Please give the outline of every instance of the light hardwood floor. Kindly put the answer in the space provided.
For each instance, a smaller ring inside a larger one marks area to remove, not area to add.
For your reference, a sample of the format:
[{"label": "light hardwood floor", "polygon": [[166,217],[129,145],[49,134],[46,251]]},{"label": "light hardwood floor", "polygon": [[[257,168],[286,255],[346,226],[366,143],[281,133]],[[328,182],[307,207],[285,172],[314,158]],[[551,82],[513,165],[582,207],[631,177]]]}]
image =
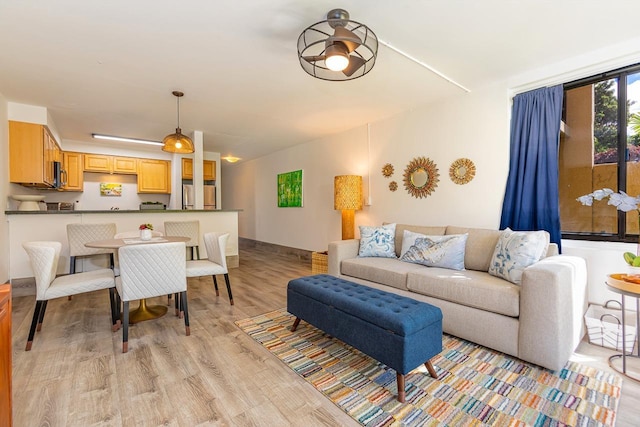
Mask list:
[{"label": "light hardwood floor", "polygon": [[[358,424],[236,327],[234,321],[286,307],[286,284],[291,278],[312,274],[309,262],[256,249],[240,249],[240,267],[230,271],[235,306],[230,306],[223,279],[219,281],[221,295],[216,299],[211,278],[194,279],[189,282],[189,303],[191,336],[185,336],[184,322],[171,315],[130,327],[129,353],[121,354],[121,332],[111,333],[108,294],[103,291],[50,301],[42,331],[36,334],[31,352],[24,351],[34,303],[34,296],[15,297],[13,309],[13,360],[14,426],[154,426],[158,425],[181,426],[213,425],[236,426],[354,426]],[[625,380],[617,426],[640,426],[640,384]],[[574,356],[584,363],[608,370],[606,359],[610,351],[583,342]],[[166,299],[160,298],[155,303],[165,303]]]}]

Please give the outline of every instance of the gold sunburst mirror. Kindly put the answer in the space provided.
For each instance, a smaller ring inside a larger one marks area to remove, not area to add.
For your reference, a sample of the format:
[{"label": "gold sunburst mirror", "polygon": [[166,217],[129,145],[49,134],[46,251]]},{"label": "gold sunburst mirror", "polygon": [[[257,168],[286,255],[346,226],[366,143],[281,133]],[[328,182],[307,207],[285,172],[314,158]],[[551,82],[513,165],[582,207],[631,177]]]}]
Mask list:
[{"label": "gold sunburst mirror", "polygon": [[439,175],[438,170],[434,162],[427,158],[423,157],[416,157],[407,166],[404,172],[403,178],[404,186],[408,193],[414,197],[419,198],[428,197],[435,189],[439,180]]},{"label": "gold sunburst mirror", "polygon": [[474,177],[476,172],[476,168],[474,164],[470,159],[464,158],[459,158],[452,163],[449,170],[449,175],[452,181],[457,184],[462,185],[469,183]]},{"label": "gold sunburst mirror", "polygon": [[382,175],[387,178],[391,177],[392,176],[394,172],[394,168],[392,164],[388,163],[384,165],[382,169]]},{"label": "gold sunburst mirror", "polygon": [[391,192],[395,192],[397,190],[398,186],[396,181],[391,181],[389,184],[389,189]]}]

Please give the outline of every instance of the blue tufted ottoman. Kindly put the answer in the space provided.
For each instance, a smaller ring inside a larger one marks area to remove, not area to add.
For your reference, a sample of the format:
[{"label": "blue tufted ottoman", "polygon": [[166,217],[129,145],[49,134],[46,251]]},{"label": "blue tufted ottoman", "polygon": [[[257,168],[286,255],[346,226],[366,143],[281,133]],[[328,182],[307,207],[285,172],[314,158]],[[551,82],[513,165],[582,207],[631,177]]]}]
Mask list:
[{"label": "blue tufted ottoman", "polygon": [[302,319],[329,334],[341,340],[395,370],[397,374],[398,401],[405,402],[405,375],[423,363],[433,378],[438,377],[429,359],[442,352],[442,314],[439,308],[408,298],[351,282],[328,275],[315,275],[292,280],[288,283],[287,294],[287,311],[297,317],[291,329],[295,330]]}]

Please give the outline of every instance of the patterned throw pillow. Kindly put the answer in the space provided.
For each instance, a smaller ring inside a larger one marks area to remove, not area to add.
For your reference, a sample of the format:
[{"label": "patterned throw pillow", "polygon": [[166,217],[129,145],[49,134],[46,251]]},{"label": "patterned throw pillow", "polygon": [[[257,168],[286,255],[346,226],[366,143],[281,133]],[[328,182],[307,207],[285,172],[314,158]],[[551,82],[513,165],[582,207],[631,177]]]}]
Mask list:
[{"label": "patterned throw pillow", "polygon": [[545,254],[549,245],[549,233],[545,231],[513,231],[507,227],[501,234],[494,251],[488,272],[494,276],[502,278],[516,284],[520,284],[524,269],[540,260]]},{"label": "patterned throw pillow", "polygon": [[413,232],[408,230],[404,230],[403,233],[401,252],[400,251],[401,258],[411,247],[411,246],[415,245],[416,239],[423,238],[427,237],[427,235],[421,233]]},{"label": "patterned throw pillow", "polygon": [[359,257],[385,257],[396,258],[395,249],[395,232],[396,224],[394,223],[379,227],[365,226],[359,226],[360,232],[360,238]]},{"label": "patterned throw pillow", "polygon": [[416,238],[414,245],[410,247],[408,251],[401,256],[400,260],[432,267],[438,267],[456,270],[464,270],[464,260],[466,243],[468,234],[462,234],[460,235],[428,236]]}]

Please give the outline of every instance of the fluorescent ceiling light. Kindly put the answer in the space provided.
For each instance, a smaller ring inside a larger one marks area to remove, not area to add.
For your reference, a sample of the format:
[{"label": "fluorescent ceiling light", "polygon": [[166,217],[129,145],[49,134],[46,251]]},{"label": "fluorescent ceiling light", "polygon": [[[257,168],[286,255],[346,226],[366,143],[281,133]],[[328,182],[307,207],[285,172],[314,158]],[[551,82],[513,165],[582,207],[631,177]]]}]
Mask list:
[{"label": "fluorescent ceiling light", "polygon": [[158,145],[162,147],[163,143],[159,141],[146,140],[142,139],[130,138],[115,136],[105,135],[92,133],[92,138],[99,139],[112,140],[124,142],[129,142],[143,144],[154,145]]}]

